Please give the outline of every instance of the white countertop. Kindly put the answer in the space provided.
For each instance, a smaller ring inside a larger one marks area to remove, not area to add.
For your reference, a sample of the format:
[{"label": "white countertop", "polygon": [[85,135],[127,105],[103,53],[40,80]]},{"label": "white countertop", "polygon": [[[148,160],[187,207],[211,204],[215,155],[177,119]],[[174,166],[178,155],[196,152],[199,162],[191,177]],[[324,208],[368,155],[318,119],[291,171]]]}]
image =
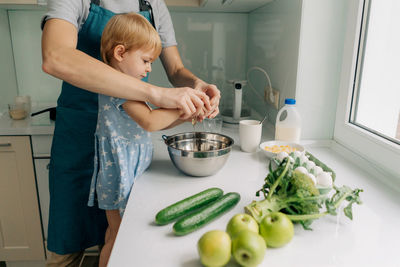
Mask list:
[{"label": "white countertop", "polygon": [[[255,193],[263,184],[263,180],[267,173],[268,160],[261,152],[249,154],[240,151],[238,144],[237,129],[223,129],[223,133],[233,137],[236,143],[226,164],[218,173],[210,177],[198,178],[185,176],[175,168],[169,158],[167,149],[161,138],[162,134],[170,135],[179,132],[190,131],[190,128],[153,133],[155,150],[152,166],[135,182],[109,263],[109,267],[139,266],[164,267],[197,267],[201,266],[197,252],[197,242],[201,235],[210,230],[217,229],[224,230],[229,220],[234,214],[244,212],[243,208],[256,198]],[[260,266],[298,267],[327,266],[371,266],[400,267],[398,252],[400,237],[400,198],[398,193],[352,163],[336,149],[337,143],[328,141],[309,146],[305,148],[336,171],[338,185],[344,184],[365,189],[361,196],[363,205],[354,205],[353,210],[354,220],[350,220],[341,213],[337,216],[327,216],[316,221],[311,226],[314,231],[304,231],[300,225],[295,225],[295,236],[287,246],[277,249],[268,249],[263,262]],[[218,187],[227,192],[239,192],[242,199],[235,208],[202,228],[186,236],[178,237],[172,233],[172,224],[158,227],[154,222],[154,217],[157,212],[168,205],[210,187]],[[232,259],[228,266],[238,266]],[[267,132],[263,139],[269,140]]]},{"label": "white countertop", "polygon": [[[197,242],[201,235],[212,229],[224,230],[228,221],[234,214],[243,212],[243,208],[256,198],[255,193],[263,184],[263,180],[267,173],[268,161],[261,152],[249,154],[240,151],[238,144],[237,128],[223,128],[223,133],[235,139],[235,145],[225,166],[215,176],[199,178],[185,176],[175,168],[169,158],[167,150],[161,138],[162,134],[171,135],[179,132],[192,131],[191,124],[153,134],[154,154],[152,165],[135,183],[109,263],[110,267],[138,266],[165,267],[173,266],[194,267],[201,267],[196,247]],[[400,237],[400,201],[399,192],[383,184],[363,160],[352,153],[340,153],[347,150],[334,142],[328,141],[307,144],[305,148],[336,171],[338,185],[344,184],[365,189],[361,196],[364,203],[353,207],[354,218],[352,222],[341,213],[337,217],[327,216],[312,223],[313,231],[304,231],[300,225],[295,225],[295,235],[291,243],[280,249],[267,249],[265,258],[261,266],[297,266],[317,267],[370,266],[400,267],[400,261],[397,257]],[[210,187],[219,187],[226,192],[239,192],[242,199],[235,208],[204,227],[186,236],[178,237],[172,233],[172,224],[157,227],[154,222],[154,215],[165,206]],[[0,114],[0,135],[52,135],[54,130],[54,122],[49,120],[49,112],[23,120],[12,120],[7,113]],[[263,141],[272,139],[271,127],[266,126],[263,133]],[[363,170],[352,162],[362,163]],[[227,266],[237,266],[233,260]]]},{"label": "white countertop", "polygon": [[[22,120],[15,120],[11,119],[7,111],[2,111],[4,112],[0,112],[0,135],[52,135],[54,131],[54,126],[55,122],[50,120],[49,116],[49,112],[42,113],[37,115],[33,117],[28,116],[28,117]],[[32,112],[34,112],[45,109],[49,107],[54,107],[56,104],[42,104],[32,108]]]}]

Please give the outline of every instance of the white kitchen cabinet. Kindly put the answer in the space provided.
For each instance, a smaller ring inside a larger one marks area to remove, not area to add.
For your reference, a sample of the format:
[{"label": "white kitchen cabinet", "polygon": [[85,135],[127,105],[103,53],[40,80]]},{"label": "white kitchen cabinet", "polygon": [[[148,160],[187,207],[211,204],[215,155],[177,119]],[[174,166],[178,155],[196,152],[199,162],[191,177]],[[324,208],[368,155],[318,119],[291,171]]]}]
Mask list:
[{"label": "white kitchen cabinet", "polygon": [[0,4],[36,4],[39,2],[36,0],[0,0]]},{"label": "white kitchen cabinet", "polygon": [[0,259],[7,261],[23,261],[44,260],[45,255],[41,222],[35,177],[30,138],[29,136],[1,136],[0,139],[0,239]]},{"label": "white kitchen cabinet", "polygon": [[53,135],[31,135],[32,149],[36,176],[37,188],[39,200],[44,240],[47,241],[47,233],[49,213],[49,176],[48,178],[49,172],[50,154],[52,139]]},{"label": "white kitchen cabinet", "polygon": [[[169,9],[173,11],[200,12],[236,12],[247,13],[252,11],[263,6],[268,3],[274,0],[164,0]],[[39,8],[47,5],[47,0],[0,0],[0,8],[11,9],[17,9],[22,7],[25,9],[34,9]]]},{"label": "white kitchen cabinet", "polygon": [[36,158],[50,158],[50,153],[53,135],[32,135],[31,137],[32,143],[32,147],[33,157]]},{"label": "white kitchen cabinet", "polygon": [[183,6],[190,7],[201,7],[205,5],[208,1],[206,0],[165,0],[166,5],[169,6],[178,6],[185,7]]},{"label": "white kitchen cabinet", "polygon": [[47,4],[47,0],[0,0],[0,5],[35,5],[45,5]]},{"label": "white kitchen cabinet", "polygon": [[40,207],[41,217],[43,229],[44,240],[47,241],[47,233],[49,213],[49,184],[48,179],[50,158],[36,158],[34,159],[36,174],[37,185]]},{"label": "white kitchen cabinet", "polygon": [[169,9],[173,11],[203,12],[238,12],[247,13],[252,11],[263,6],[268,3],[274,0],[164,0]]},{"label": "white kitchen cabinet", "polygon": [[45,9],[45,8],[47,4],[47,0],[0,0],[0,9],[9,10],[19,10],[17,9],[26,10],[40,10]]}]

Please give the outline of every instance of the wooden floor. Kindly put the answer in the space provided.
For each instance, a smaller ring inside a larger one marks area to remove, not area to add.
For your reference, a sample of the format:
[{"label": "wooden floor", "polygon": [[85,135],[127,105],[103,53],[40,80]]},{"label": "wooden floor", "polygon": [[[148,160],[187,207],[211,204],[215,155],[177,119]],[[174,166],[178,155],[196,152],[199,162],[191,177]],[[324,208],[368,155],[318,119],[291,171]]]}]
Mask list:
[{"label": "wooden floor", "polygon": [[84,267],[98,267],[98,256],[88,256],[90,257],[85,257],[85,258],[81,266]]}]

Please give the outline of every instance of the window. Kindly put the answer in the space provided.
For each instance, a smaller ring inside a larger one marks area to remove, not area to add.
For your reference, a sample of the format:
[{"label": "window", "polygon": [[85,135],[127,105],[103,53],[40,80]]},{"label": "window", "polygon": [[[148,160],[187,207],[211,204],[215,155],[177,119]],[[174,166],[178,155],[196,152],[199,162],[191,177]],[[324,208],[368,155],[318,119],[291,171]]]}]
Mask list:
[{"label": "window", "polygon": [[397,81],[400,73],[399,67],[400,59],[400,34],[397,33],[400,26],[400,1],[396,0],[382,0],[378,1],[366,1],[363,8],[363,22],[361,26],[361,35],[357,61],[357,69],[355,81],[350,121],[354,124],[400,145],[400,134],[398,129],[400,110],[400,83]]},{"label": "window", "polygon": [[400,26],[400,0],[358,0],[356,1],[349,1],[349,5],[346,28],[346,35],[343,53],[343,61],[334,137],[336,141],[351,149],[374,164],[378,169],[392,177],[400,178],[400,84],[398,80],[400,76],[400,35],[398,30]]}]

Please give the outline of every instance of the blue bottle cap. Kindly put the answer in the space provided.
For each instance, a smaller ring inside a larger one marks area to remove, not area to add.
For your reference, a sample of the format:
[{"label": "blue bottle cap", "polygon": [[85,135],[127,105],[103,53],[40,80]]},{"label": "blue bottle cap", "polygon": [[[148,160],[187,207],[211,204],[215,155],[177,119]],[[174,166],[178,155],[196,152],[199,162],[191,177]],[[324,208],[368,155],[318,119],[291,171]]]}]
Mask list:
[{"label": "blue bottle cap", "polygon": [[285,100],[285,104],[294,105],[296,104],[296,100],[294,99],[288,98],[286,99]]}]

